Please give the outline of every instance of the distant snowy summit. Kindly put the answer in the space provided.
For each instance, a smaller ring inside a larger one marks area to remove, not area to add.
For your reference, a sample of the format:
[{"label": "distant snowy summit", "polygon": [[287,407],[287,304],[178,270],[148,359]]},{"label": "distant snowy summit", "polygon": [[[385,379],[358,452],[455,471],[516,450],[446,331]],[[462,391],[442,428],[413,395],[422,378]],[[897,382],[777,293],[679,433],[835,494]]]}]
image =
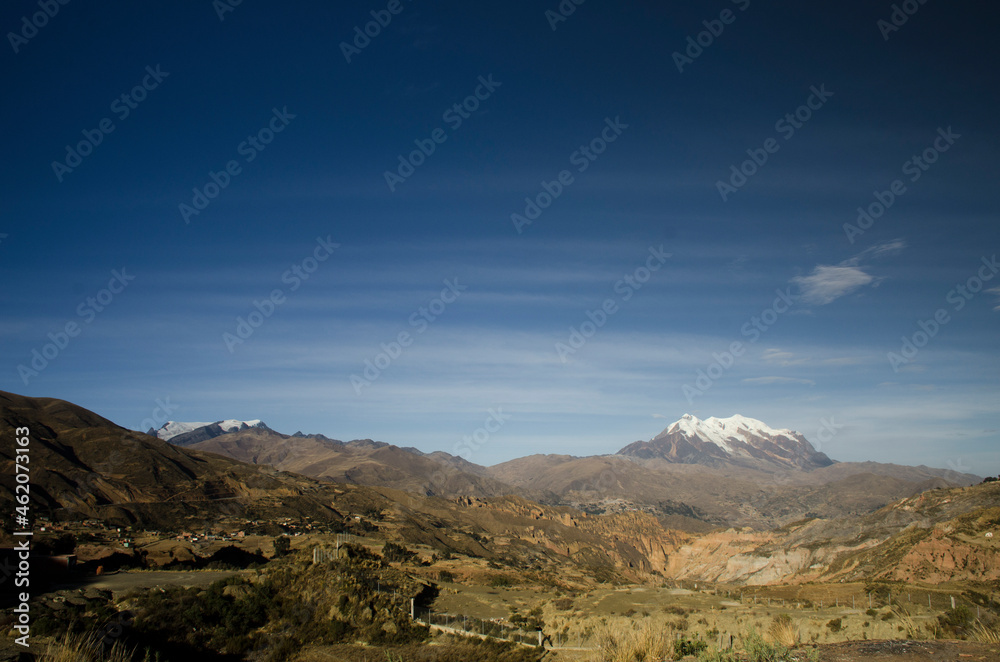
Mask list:
[{"label": "distant snowy summit", "polygon": [[772,428],[759,420],[739,415],[702,420],[686,413],[682,418],[669,426],[652,440],[645,442],[636,442],[620,450],[618,454],[639,460],[664,460],[671,463],[714,465],[730,464],[765,469],[794,469],[809,470],[834,464],[833,460],[815,449],[805,437],[793,430]]},{"label": "distant snowy summit", "polygon": [[243,421],[232,419],[228,419],[215,422],[185,422],[169,421],[157,430],[150,429],[147,433],[164,441],[169,441],[175,445],[185,446],[216,437],[227,433],[254,428],[269,429],[267,425],[258,419]]}]

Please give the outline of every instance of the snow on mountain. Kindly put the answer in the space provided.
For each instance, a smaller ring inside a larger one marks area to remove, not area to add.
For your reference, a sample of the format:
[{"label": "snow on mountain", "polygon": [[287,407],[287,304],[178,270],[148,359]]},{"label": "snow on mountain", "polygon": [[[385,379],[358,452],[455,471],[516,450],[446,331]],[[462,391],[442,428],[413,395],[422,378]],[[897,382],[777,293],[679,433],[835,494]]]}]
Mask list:
[{"label": "snow on mountain", "polygon": [[667,428],[660,436],[678,431],[687,436],[698,437],[715,444],[729,454],[746,455],[744,450],[727,442],[737,441],[748,442],[754,437],[789,437],[794,439],[796,432],[786,429],[774,429],[759,420],[739,415],[723,418],[712,417],[703,421],[692,415],[686,413],[681,419]]},{"label": "snow on mountain", "polygon": [[657,459],[675,463],[716,465],[728,463],[763,468],[787,468],[810,469],[829,465],[834,462],[815,449],[802,435],[792,430],[772,428],[759,420],[739,415],[723,418],[714,417],[703,420],[686,413],[682,418],[671,425],[649,442],[637,442],[622,449],[619,454],[642,460]]},{"label": "snow on mountain", "polygon": [[216,422],[185,422],[169,421],[155,431],[155,436],[164,441],[168,441],[178,436],[190,433],[216,424],[223,431],[227,433],[253,427],[266,427],[261,420],[257,419],[242,421],[234,419],[227,419]]},{"label": "snow on mountain", "polygon": [[183,422],[169,421],[159,428],[155,433],[159,439],[166,441],[178,435],[187,433],[199,428],[211,425],[211,422]]},{"label": "snow on mountain", "polygon": [[248,427],[259,427],[263,421],[256,419],[246,421],[240,421],[232,419],[227,419],[216,423],[220,426],[220,427],[228,432],[241,429],[245,426]]}]

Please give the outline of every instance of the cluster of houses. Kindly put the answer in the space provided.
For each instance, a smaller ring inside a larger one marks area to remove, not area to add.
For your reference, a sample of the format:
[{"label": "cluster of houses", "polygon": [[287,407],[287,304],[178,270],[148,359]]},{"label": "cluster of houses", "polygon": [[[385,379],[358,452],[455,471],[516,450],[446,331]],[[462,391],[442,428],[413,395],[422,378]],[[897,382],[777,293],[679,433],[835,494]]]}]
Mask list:
[{"label": "cluster of houses", "polygon": [[185,542],[198,542],[219,541],[226,542],[234,540],[243,540],[246,536],[245,531],[240,530],[235,532],[221,532],[213,533],[209,532],[195,533],[186,531],[182,531],[174,538],[178,541]]}]

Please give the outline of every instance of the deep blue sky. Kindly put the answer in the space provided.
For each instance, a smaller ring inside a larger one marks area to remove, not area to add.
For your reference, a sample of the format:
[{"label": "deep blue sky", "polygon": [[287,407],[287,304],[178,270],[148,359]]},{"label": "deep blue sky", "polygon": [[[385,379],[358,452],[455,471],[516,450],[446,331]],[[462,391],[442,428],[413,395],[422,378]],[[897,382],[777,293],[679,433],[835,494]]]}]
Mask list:
[{"label": "deep blue sky", "polygon": [[[534,452],[601,454],[652,436],[687,411],[703,418],[738,413],[802,432],[835,459],[891,461],[999,473],[1000,276],[966,298],[950,293],[1000,251],[996,9],[984,2],[927,2],[886,40],[878,24],[893,12],[891,3],[696,2],[677,7],[589,0],[553,30],[546,15],[558,2],[440,3],[402,0],[402,11],[348,63],[340,45],[389,3],[242,3],[220,20],[212,2],[69,3],[15,51],[10,35],[40,9],[37,3],[16,0],[0,9],[4,141],[0,227],[0,389],[71,400],[132,428],[159,416],[157,400],[170,402],[174,421],[262,418],[272,427],[452,451],[499,407],[508,419],[467,457],[485,465]],[[185,223],[179,208],[233,159],[241,170],[205,210]],[[574,177],[557,200],[519,234],[511,219],[565,169]],[[851,242],[843,228],[898,178],[906,188],[880,219]],[[391,192],[384,175],[439,127],[446,140]],[[771,138],[778,149],[738,191],[721,196],[717,184]],[[680,73],[673,56],[727,8],[735,19]],[[224,338],[277,288],[286,298],[232,353]],[[114,128],[72,172],[55,173],[52,166],[107,117]],[[888,357],[942,308],[949,319],[914,357],[894,367]],[[404,331],[412,341],[370,384],[355,388],[350,380]],[[560,357],[558,347],[609,298],[613,314],[582,347]],[[581,173],[572,155],[616,121],[628,127]],[[458,127],[443,114],[491,77],[499,84]],[[71,321],[81,329],[36,375],[21,370]],[[114,101],[144,81],[148,67],[168,73],[126,117]],[[314,254],[318,237],[340,244],[306,281],[282,274]],[[832,93],[793,134],[777,122],[810,100],[812,87]],[[270,123],[274,109],[295,115],[262,151],[239,145]],[[670,256],[639,290],[616,282],[641,268],[659,247]],[[419,319],[448,279],[465,288],[433,322]],[[88,304],[122,268],[133,279],[99,314]],[[912,159],[950,129],[948,148],[912,182]],[[760,333],[751,326],[775,301],[777,289],[797,298]],[[716,357],[725,364],[702,394],[684,393]],[[730,368],[723,352],[740,340],[745,346]]]}]

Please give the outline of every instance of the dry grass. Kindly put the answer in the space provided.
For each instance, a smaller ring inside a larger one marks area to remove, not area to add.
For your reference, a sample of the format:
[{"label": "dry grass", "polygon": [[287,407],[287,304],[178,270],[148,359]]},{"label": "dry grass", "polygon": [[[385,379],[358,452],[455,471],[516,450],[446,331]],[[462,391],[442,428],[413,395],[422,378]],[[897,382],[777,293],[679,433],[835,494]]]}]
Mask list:
[{"label": "dry grass", "polygon": [[977,621],[973,627],[973,632],[977,641],[988,644],[1000,645],[1000,626],[996,622],[991,626],[987,626],[981,621]]},{"label": "dry grass", "polygon": [[50,645],[47,649],[36,657],[36,662],[131,662],[133,658],[132,652],[127,649],[121,642],[116,642],[110,646],[102,646],[101,637],[95,633],[84,635],[71,635],[67,633],[63,638]]},{"label": "dry grass", "polygon": [[786,614],[782,614],[774,618],[768,630],[768,636],[771,642],[772,642],[790,649],[798,643],[798,634],[793,624],[792,618]]},{"label": "dry grass", "polygon": [[605,628],[598,635],[599,652],[598,662],[660,662],[664,659],[672,659],[674,651],[673,642],[667,639],[663,631],[648,623],[635,630]]},{"label": "dry grass", "polygon": [[927,639],[927,631],[917,625],[913,617],[908,609],[900,605],[895,605],[892,610],[900,622],[908,639],[917,640]]}]

